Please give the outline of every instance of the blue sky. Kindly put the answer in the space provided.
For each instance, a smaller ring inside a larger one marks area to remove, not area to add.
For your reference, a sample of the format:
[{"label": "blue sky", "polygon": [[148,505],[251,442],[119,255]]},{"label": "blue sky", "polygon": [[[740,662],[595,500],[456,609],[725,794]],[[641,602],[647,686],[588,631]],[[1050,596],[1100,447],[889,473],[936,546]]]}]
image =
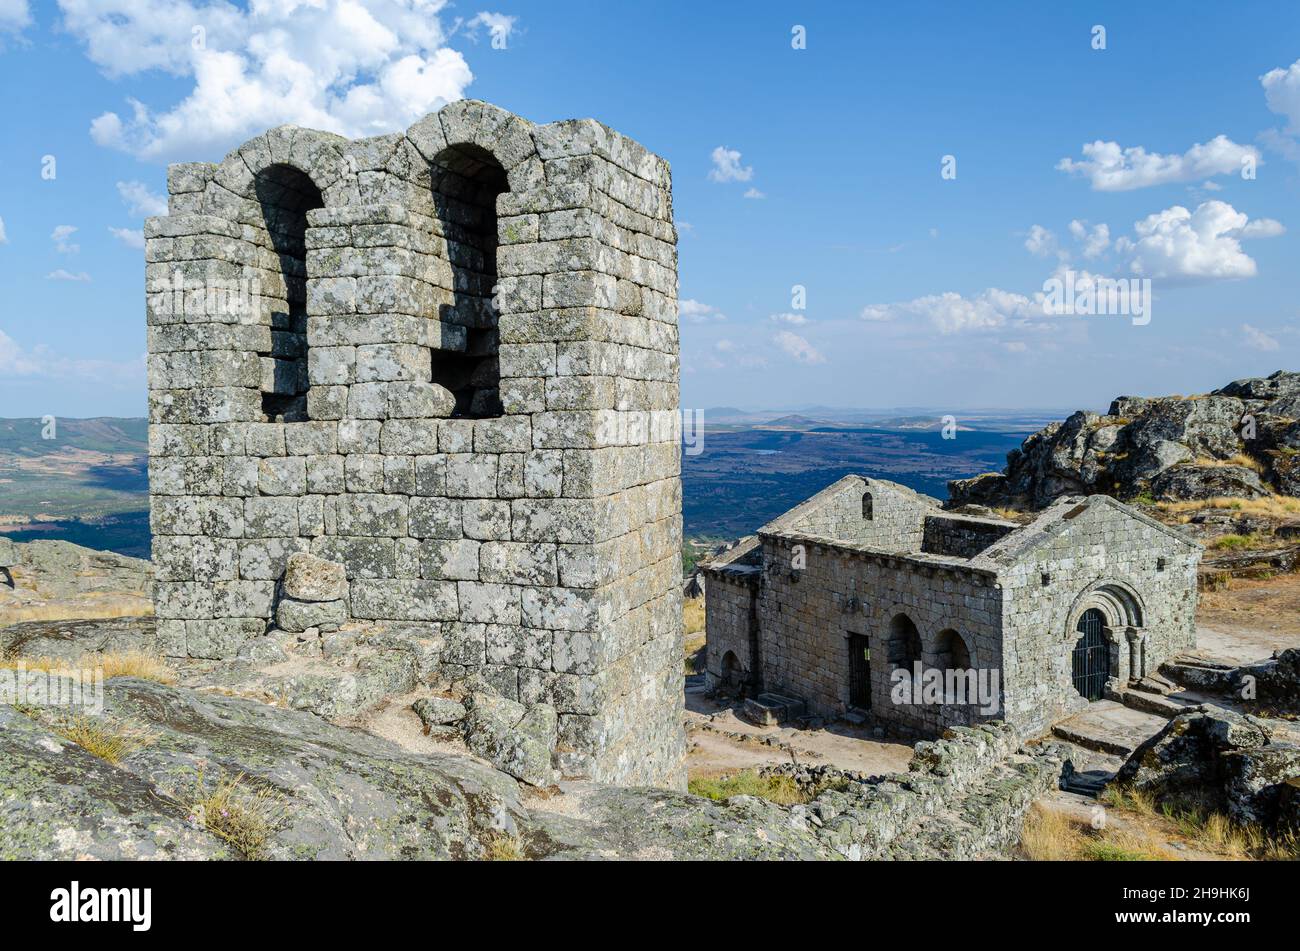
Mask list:
[{"label": "blue sky", "polygon": [[[1142,5],[1119,3],[885,4],[517,2],[453,5],[424,0],[261,0],[253,4],[175,0],[0,0],[0,83],[5,134],[0,141],[0,415],[141,415],[145,410],[142,221],[163,199],[167,161],[212,160],[266,126],[291,121],[358,135],[399,129],[449,96],[485,98],[537,122],[592,115],[671,160],[680,237],[684,405],[927,407],[955,412],[976,407],[1101,407],[1117,393],[1197,392],[1239,377],[1300,365],[1300,5],[1289,3]],[[1065,273],[1150,278],[1150,319],[1045,315],[1040,299],[1045,280]],[[806,28],[806,49],[792,48],[794,26]],[[955,158],[956,178],[942,177],[944,156]],[[794,307],[794,286],[805,288],[806,308]],[[1094,49],[1096,25],[1105,27],[1105,49]]]}]

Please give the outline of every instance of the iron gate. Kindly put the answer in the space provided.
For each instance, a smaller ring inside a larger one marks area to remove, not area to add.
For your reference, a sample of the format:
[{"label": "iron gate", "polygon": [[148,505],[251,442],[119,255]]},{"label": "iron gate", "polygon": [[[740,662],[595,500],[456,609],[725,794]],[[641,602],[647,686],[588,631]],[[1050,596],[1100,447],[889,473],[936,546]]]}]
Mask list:
[{"label": "iron gate", "polygon": [[1104,620],[1102,613],[1097,609],[1089,609],[1080,617],[1076,629],[1081,635],[1072,651],[1072,676],[1074,688],[1089,701],[1102,699],[1105,684],[1110,672],[1109,646],[1103,630]]},{"label": "iron gate", "polygon": [[870,650],[868,637],[860,634],[850,634],[848,638],[850,657],[850,706],[870,711],[871,705]]}]

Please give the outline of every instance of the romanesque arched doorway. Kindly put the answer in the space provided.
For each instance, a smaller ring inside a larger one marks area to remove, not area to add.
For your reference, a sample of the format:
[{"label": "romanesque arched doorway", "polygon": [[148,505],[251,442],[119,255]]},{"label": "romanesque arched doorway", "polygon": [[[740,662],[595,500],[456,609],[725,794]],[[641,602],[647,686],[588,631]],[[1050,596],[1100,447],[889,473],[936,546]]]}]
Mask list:
[{"label": "romanesque arched doorway", "polygon": [[1104,628],[1107,620],[1098,608],[1089,608],[1079,618],[1076,629],[1079,636],[1072,652],[1072,682],[1076,691],[1087,700],[1094,701],[1102,698],[1106,681],[1110,675],[1110,655],[1109,644]]}]

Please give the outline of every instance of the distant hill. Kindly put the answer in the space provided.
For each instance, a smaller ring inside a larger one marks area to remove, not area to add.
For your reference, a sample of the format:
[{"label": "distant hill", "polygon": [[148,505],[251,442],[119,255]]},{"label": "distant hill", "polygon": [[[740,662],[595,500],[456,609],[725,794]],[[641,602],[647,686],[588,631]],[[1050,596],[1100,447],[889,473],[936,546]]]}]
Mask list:
[{"label": "distant hill", "polygon": [[805,416],[793,414],[779,417],[763,423],[758,424],[753,428],[772,430],[810,430],[835,425],[822,420],[813,419]]},{"label": "distant hill", "polygon": [[47,425],[39,418],[0,418],[0,454],[8,454],[34,456],[60,452],[70,448],[107,453],[147,453],[148,423],[146,418],[125,418],[99,417],[82,419],[58,418],[54,420],[55,439],[45,439],[42,434]]},{"label": "distant hill", "polygon": [[149,557],[147,454],[147,420],[143,418],[56,418],[51,428],[39,418],[0,419],[0,533],[14,540],[59,539],[139,557]]}]

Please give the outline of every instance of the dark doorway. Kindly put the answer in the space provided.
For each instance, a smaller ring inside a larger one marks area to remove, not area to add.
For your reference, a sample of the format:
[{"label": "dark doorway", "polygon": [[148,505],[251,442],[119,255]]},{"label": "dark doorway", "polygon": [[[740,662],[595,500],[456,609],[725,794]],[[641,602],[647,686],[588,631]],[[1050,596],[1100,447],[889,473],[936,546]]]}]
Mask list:
[{"label": "dark doorway", "polygon": [[866,710],[871,709],[870,645],[868,637],[860,634],[852,634],[848,636],[849,648],[850,706]]},{"label": "dark doorway", "polygon": [[721,662],[722,674],[721,691],[729,695],[736,694],[740,691],[743,684],[743,675],[736,655],[731,651],[727,651],[724,655]]},{"label": "dark doorway", "polygon": [[1077,630],[1080,636],[1072,652],[1072,679],[1074,688],[1090,702],[1102,699],[1105,684],[1110,674],[1109,646],[1104,631],[1104,617],[1098,609],[1089,609],[1078,619]]}]

